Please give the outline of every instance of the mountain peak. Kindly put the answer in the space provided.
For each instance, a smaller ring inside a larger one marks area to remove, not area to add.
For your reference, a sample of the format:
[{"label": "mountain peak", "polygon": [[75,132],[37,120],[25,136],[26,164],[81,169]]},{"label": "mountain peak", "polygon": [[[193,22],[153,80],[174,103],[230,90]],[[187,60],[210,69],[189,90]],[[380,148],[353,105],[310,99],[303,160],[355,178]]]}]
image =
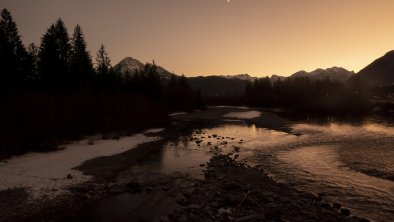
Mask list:
[{"label": "mountain peak", "polygon": [[[126,57],[119,62],[119,63],[114,66],[114,69],[118,71],[123,75],[127,74],[125,73],[133,74],[135,71],[140,69],[144,67],[144,64],[138,60],[134,58],[130,57]],[[161,78],[167,79],[172,78],[170,77],[174,75],[162,67],[161,66],[157,66],[157,70]]]},{"label": "mountain peak", "polygon": [[119,62],[122,62],[134,61],[138,61],[138,62],[140,61],[136,59],[131,57],[126,57]]},{"label": "mountain peak", "polygon": [[138,60],[134,58],[130,57],[125,57],[127,58],[122,59],[119,63],[114,66],[114,69],[119,71],[123,74],[128,73],[126,72],[132,73],[141,68],[145,65],[144,64]]}]

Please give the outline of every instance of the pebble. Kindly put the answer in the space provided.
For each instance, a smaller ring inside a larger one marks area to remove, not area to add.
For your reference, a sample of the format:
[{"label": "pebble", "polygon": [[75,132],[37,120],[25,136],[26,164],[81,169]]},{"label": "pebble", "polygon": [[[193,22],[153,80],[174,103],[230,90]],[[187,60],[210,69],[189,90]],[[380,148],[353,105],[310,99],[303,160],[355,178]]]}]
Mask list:
[{"label": "pebble", "polygon": [[342,208],[341,207],[341,204],[337,203],[333,203],[333,208],[338,209]]},{"label": "pebble", "polygon": [[340,211],[341,214],[348,216],[350,215],[350,210],[346,208],[341,208]]}]

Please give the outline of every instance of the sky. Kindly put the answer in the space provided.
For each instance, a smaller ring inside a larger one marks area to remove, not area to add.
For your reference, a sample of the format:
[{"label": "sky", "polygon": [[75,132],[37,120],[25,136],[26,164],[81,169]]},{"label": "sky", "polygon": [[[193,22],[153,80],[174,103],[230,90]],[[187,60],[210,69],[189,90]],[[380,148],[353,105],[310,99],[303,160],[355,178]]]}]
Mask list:
[{"label": "sky", "polygon": [[33,42],[39,44],[41,38],[51,24],[61,16],[71,34],[76,24],[81,25],[88,43],[88,47],[93,58],[100,45],[104,44],[114,65],[124,58],[129,56],[144,62],[150,62],[154,59],[156,63],[175,73],[188,76],[211,75],[221,75],[247,73],[253,76],[269,76],[273,74],[288,76],[300,70],[312,71],[317,68],[342,67],[356,72],[394,48],[394,0],[229,0],[185,0],[0,0],[0,7],[9,9],[18,26],[20,34],[25,45]]}]

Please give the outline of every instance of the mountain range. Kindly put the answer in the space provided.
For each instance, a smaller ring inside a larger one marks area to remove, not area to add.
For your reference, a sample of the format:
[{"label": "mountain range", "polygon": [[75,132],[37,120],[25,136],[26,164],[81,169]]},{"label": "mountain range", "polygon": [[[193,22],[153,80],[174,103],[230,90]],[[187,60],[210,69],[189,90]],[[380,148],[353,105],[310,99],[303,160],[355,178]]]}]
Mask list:
[{"label": "mountain range", "polygon": [[220,75],[219,77],[225,78],[228,79],[235,79],[244,80],[252,82],[258,78],[256,77],[252,77],[248,74],[239,74],[235,75]]},{"label": "mountain range", "polygon": [[[312,81],[325,80],[327,79],[331,81],[343,83],[347,81],[360,83],[361,82],[371,87],[386,85],[392,85],[394,82],[394,51],[390,51],[383,56],[377,59],[369,65],[357,73],[345,69],[340,67],[335,67],[324,69],[317,69],[311,72],[301,71],[295,73],[287,77],[276,75],[272,75],[270,78],[271,83],[289,78],[308,78]],[[248,82],[252,82],[258,78],[245,74],[238,74],[236,75],[218,75],[191,77],[187,78],[188,82],[193,89],[200,90],[204,95],[215,96],[236,96],[242,94]],[[142,68],[144,64],[138,60],[130,57],[126,57],[113,67],[125,76],[127,73],[132,74],[137,70]],[[174,76],[179,76],[158,65],[158,70],[161,80],[167,80]]]},{"label": "mountain range", "polygon": [[349,71],[343,68],[339,67],[331,67],[333,68],[321,69],[317,69],[311,72],[301,71],[295,73],[288,78],[297,78],[304,77],[308,78],[312,81],[322,80],[326,80],[327,79],[334,82],[344,82],[346,81],[355,74],[353,71]]}]

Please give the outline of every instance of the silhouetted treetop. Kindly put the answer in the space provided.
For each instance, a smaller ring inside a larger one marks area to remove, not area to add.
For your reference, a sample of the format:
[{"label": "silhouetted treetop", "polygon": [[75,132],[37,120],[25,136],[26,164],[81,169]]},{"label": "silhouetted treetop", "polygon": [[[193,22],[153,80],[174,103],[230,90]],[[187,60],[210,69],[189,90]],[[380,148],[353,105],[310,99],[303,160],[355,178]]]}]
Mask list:
[{"label": "silhouetted treetop", "polygon": [[70,79],[70,62],[71,48],[70,39],[66,28],[63,21],[59,18],[54,25],[53,23],[43,36],[41,40],[39,60],[39,66],[42,78],[43,79],[53,81],[51,80],[61,81],[63,85],[67,85],[67,83]]},{"label": "silhouetted treetop", "polygon": [[38,74],[38,65],[39,51],[39,47],[33,43],[30,43],[27,49],[28,53],[28,64],[30,64],[29,70],[30,68],[30,73],[28,77],[29,80],[35,80],[39,79]]},{"label": "silhouetted treetop", "polygon": [[111,61],[107,53],[103,44],[102,44],[99,49],[96,55],[96,70],[99,76],[104,77],[104,76],[109,74],[111,66]]},{"label": "silhouetted treetop", "polygon": [[72,48],[71,53],[71,72],[74,78],[72,79],[76,80],[85,81],[92,77],[94,71],[92,62],[91,57],[88,51],[87,50],[87,44],[82,31],[81,27],[78,25],[74,28],[74,32],[72,38],[71,44]]},{"label": "silhouetted treetop", "polygon": [[25,48],[22,43],[18,30],[16,23],[14,22],[10,12],[6,9],[1,10],[0,33],[0,66],[3,70],[2,83],[12,84],[18,81],[24,80],[26,77],[28,72],[27,63],[27,52]]}]

